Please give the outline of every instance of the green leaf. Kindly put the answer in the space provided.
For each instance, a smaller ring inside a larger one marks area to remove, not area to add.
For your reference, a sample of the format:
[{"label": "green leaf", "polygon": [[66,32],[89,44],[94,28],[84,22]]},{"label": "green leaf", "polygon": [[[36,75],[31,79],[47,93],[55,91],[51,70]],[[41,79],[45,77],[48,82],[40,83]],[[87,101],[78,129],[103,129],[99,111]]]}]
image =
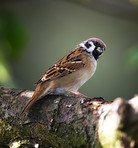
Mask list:
[{"label": "green leaf", "polygon": [[138,69],[138,45],[134,45],[136,46],[131,47],[128,52],[127,55],[127,65],[130,67],[134,69]]},{"label": "green leaf", "polygon": [[15,15],[10,12],[9,12],[5,10],[1,10],[0,13],[0,32],[1,36],[0,38],[1,48],[4,52],[4,54],[7,58],[11,60],[18,58],[21,54],[24,49],[25,48],[23,48],[27,40],[27,33],[24,26],[22,24],[15,16]]}]

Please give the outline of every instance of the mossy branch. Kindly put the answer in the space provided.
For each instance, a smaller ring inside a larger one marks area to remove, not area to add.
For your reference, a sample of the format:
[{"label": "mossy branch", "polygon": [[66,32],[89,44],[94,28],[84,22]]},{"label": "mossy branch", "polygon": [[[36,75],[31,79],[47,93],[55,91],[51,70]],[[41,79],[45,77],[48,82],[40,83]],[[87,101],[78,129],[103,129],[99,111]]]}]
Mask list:
[{"label": "mossy branch", "polygon": [[121,98],[117,98],[112,102],[108,102],[101,98],[95,98],[89,99],[79,98],[72,96],[67,96],[61,95],[57,96],[51,95],[46,96],[36,102],[32,106],[21,118],[17,118],[31,97],[33,92],[25,90],[24,91],[2,87],[0,87],[0,108],[1,106],[0,115],[0,146],[8,146],[12,148],[14,146],[18,147],[22,146],[31,147],[77,147],[108,148],[123,148],[121,147],[128,148],[138,147],[138,96],[136,96],[130,100],[126,101]]}]

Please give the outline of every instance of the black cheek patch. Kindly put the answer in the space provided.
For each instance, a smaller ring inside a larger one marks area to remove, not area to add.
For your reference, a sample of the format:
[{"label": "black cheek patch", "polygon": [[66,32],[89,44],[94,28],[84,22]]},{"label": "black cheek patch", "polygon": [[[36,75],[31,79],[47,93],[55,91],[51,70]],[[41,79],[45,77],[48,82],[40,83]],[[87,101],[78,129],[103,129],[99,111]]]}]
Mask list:
[{"label": "black cheek patch", "polygon": [[85,46],[88,48],[90,48],[92,45],[87,42],[86,41]]}]

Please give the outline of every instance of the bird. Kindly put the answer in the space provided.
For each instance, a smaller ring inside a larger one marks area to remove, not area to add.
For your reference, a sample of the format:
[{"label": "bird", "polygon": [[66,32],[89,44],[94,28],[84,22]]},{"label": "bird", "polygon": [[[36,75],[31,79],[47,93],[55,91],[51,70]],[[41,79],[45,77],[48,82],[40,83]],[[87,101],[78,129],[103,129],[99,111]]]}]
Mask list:
[{"label": "bird", "polygon": [[90,39],[84,41],[78,45],[75,49],[66,55],[55,64],[47,70],[43,76],[36,83],[37,85],[34,93],[31,99],[23,110],[20,114],[19,117],[20,117],[25,113],[27,109],[29,109],[34,102],[46,95],[51,94],[64,94],[68,92],[72,93],[77,96],[84,97],[86,97],[84,95],[78,92],[78,89],[88,80],[92,77],[95,72],[97,65],[97,61],[98,59],[103,53],[106,49],[106,47],[105,43],[101,40],[97,38],[88,38]]}]

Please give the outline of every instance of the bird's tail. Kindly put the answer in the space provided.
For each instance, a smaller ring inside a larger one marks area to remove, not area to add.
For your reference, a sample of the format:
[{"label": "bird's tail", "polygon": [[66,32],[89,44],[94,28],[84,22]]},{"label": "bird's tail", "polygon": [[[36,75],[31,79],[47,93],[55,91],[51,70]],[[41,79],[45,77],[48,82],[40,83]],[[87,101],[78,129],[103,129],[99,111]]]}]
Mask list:
[{"label": "bird's tail", "polygon": [[18,117],[20,118],[27,110],[29,108],[30,108],[33,103],[41,97],[43,93],[43,89],[39,89],[41,88],[39,84],[38,85],[31,99],[23,110]]}]

